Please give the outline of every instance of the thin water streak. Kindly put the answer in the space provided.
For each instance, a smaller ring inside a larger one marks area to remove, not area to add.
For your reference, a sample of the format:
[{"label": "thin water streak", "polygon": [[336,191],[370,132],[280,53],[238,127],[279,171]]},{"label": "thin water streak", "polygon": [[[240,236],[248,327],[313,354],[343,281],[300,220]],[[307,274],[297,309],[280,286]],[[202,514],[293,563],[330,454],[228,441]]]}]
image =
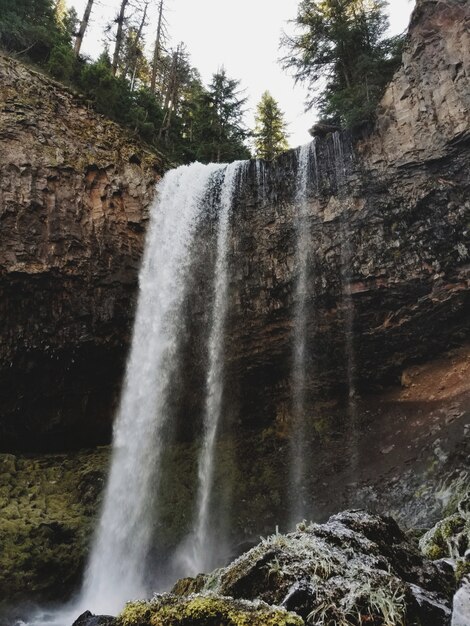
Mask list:
[{"label": "thin water streak", "polygon": [[[351,286],[351,265],[353,256],[352,243],[349,238],[348,226],[349,222],[349,213],[344,205],[340,220],[340,268],[342,287],[342,307],[344,318],[344,330],[347,384],[348,388],[348,424],[349,428],[348,437],[350,444],[350,451],[349,466],[353,478],[357,473],[359,458],[358,423],[358,413],[356,383],[356,358],[354,342],[354,321],[355,317]],[[342,138],[339,132],[334,132],[333,139],[337,192],[344,202],[346,198],[346,179],[347,171]]]},{"label": "thin water streak", "polygon": [[308,189],[312,159],[314,153],[315,180],[318,181],[315,141],[311,143],[300,147],[298,159],[295,198],[295,204],[297,209],[296,226],[297,235],[296,264],[298,272],[295,290],[294,333],[293,368],[292,372],[293,394],[293,430],[291,438],[291,466],[290,487],[292,495],[290,509],[290,525],[292,526],[303,519],[307,511],[307,506],[305,488],[307,469],[306,465],[307,447],[306,385],[307,381],[307,347],[308,319],[307,304],[310,261],[310,248],[311,242],[308,218]]}]

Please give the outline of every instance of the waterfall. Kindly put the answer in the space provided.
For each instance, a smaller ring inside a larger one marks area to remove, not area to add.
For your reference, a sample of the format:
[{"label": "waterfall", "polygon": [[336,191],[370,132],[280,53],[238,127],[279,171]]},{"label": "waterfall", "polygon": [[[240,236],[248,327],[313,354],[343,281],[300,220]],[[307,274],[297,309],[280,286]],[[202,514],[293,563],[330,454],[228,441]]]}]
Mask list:
[{"label": "waterfall", "polygon": [[229,276],[227,255],[231,205],[239,175],[248,166],[249,161],[238,161],[227,166],[221,192],[215,270],[213,282],[213,301],[211,317],[211,327],[208,346],[208,367],[206,379],[206,391],[202,445],[199,456],[198,471],[198,489],[194,525],[188,537],[183,543],[175,558],[175,562],[186,576],[195,574],[202,571],[207,571],[215,565],[215,558],[221,548],[210,535],[210,508],[214,474],[216,437],[222,413],[224,366],[224,334],[228,300],[228,288]]},{"label": "waterfall", "polygon": [[312,153],[315,172],[315,180],[318,181],[316,153],[316,145],[314,141],[299,148],[295,196],[295,203],[297,211],[296,224],[296,235],[297,243],[296,254],[297,278],[295,288],[295,299],[293,345],[293,365],[292,376],[293,392],[292,397],[293,419],[293,430],[291,438],[291,447],[290,488],[292,495],[290,509],[290,520],[291,526],[302,519],[306,512],[305,487],[307,450],[306,441],[307,430],[306,415],[307,352],[308,311],[307,304],[310,252],[311,240],[308,219],[308,189],[312,164]]},{"label": "waterfall", "polygon": [[334,132],[333,137],[333,146],[337,192],[344,203],[343,209],[340,219],[340,264],[341,286],[341,302],[344,318],[344,332],[346,367],[346,374],[348,393],[348,418],[350,449],[349,464],[353,477],[357,471],[359,456],[357,400],[356,389],[356,359],[354,343],[354,305],[351,290],[351,264],[353,256],[352,244],[350,240],[348,231],[349,215],[346,204],[346,191],[345,187],[347,170],[342,138],[339,132]]},{"label": "waterfall", "polygon": [[105,493],[103,508],[84,582],[82,605],[97,613],[115,613],[121,609],[126,600],[145,596],[148,590],[145,577],[146,561],[151,544],[159,486],[159,468],[165,443],[164,427],[168,417],[167,404],[171,374],[176,366],[178,338],[183,322],[181,311],[186,289],[191,244],[205,194],[211,189],[215,173],[223,167],[219,165],[204,166],[197,163],[167,172],[158,189],[158,199],[152,210],[144,257],[139,279],[140,290],[132,344],[120,407],[115,423],[111,469]]}]

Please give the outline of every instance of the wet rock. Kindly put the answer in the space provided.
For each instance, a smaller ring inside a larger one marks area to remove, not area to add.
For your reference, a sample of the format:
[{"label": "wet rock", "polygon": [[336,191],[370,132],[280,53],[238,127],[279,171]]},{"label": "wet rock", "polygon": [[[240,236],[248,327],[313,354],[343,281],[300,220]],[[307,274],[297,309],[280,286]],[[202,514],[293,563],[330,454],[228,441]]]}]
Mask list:
[{"label": "wet rock", "polygon": [[299,525],[295,533],[272,535],[226,567],[214,572],[212,586],[218,594],[251,600],[260,599],[271,605],[281,605],[296,613],[309,622],[320,626],[332,623],[349,624],[351,615],[360,615],[363,622],[396,624],[416,620],[428,626],[447,626],[450,618],[450,605],[452,593],[437,567],[421,555],[417,548],[408,542],[403,532],[392,519],[368,514],[362,511],[348,511],[331,517],[326,524]]},{"label": "wet rock", "polygon": [[86,611],[81,615],[79,616],[72,626],[118,626],[115,618],[111,616],[99,616],[93,615],[90,611]]},{"label": "wet rock", "polygon": [[248,602],[218,595],[209,593],[184,597],[174,596],[170,594],[158,595],[150,601],[129,603],[116,620],[117,626],[170,626],[212,626],[216,625],[239,626],[301,626],[305,623],[299,616],[282,608],[270,606],[261,601]]},{"label": "wet rock", "polygon": [[453,602],[453,608],[451,626],[468,626],[470,623],[470,578],[466,578],[454,597]]}]

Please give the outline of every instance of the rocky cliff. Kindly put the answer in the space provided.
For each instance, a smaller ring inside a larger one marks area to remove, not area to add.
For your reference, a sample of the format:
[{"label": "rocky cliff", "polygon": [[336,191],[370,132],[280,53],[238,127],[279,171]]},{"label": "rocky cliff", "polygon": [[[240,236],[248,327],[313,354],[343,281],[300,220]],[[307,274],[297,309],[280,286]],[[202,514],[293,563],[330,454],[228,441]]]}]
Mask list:
[{"label": "rocky cliff", "polygon": [[0,56],[0,218],[2,237],[0,253],[0,314],[2,321],[2,340],[0,348],[0,445],[3,450],[22,449],[68,448],[109,439],[110,420],[115,396],[121,380],[131,325],[137,273],[142,251],[147,209],[154,192],[154,185],[162,171],[162,159],[146,149],[115,124],[91,111],[86,101],[36,72],[8,58]]},{"label": "rocky cliff", "polygon": [[[468,479],[470,402],[468,342],[470,338],[469,66],[468,3],[460,0],[420,0],[413,16],[403,64],[383,98],[373,134],[358,141],[343,137],[340,152],[333,136],[316,142],[317,172],[310,187],[305,229],[309,237],[307,352],[310,356],[307,385],[310,468],[311,515],[320,520],[344,505],[365,505],[379,512],[393,510],[402,522],[428,525],[447,506],[448,491]],[[108,441],[111,418],[128,346],[147,209],[163,163],[113,124],[90,111],[83,100],[16,62],[0,57],[0,144],[1,148],[0,215],[2,230],[0,288],[3,329],[0,351],[0,445],[5,452],[63,450]],[[222,506],[232,506],[232,542],[250,539],[284,521],[292,419],[292,322],[295,309],[297,214],[295,199],[297,154],[291,151],[272,164],[250,164],[233,210],[229,256],[230,308],[227,330],[225,412],[217,454],[215,491]],[[168,548],[182,536],[192,501],[206,355],[207,306],[214,255],[211,245],[215,216],[209,216],[197,238],[193,282],[187,301],[187,330],[181,339],[183,394],[173,396],[177,439],[169,458],[159,539]],[[10,516],[2,534],[14,541],[19,511],[9,506],[16,495],[10,471],[4,473],[4,499]],[[45,497],[44,514],[32,518],[33,528],[55,520]],[[75,520],[61,517],[55,540],[62,547],[63,527],[74,529]],[[29,472],[27,463],[7,457],[6,464]],[[27,573],[34,581],[36,567],[25,559]],[[258,459],[257,472],[252,472],[252,458]]]}]

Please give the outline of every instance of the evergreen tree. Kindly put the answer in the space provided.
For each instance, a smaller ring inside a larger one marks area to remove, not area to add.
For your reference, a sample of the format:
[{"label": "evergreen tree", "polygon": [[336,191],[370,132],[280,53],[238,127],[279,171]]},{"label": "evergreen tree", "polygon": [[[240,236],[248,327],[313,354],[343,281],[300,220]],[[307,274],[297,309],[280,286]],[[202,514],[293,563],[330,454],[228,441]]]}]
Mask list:
[{"label": "evergreen tree", "polygon": [[207,90],[203,93],[198,107],[196,129],[197,127],[196,141],[198,145],[197,158],[204,162],[214,162],[231,161],[250,157],[249,151],[244,142],[248,134],[243,121],[244,111],[244,106],[247,100],[239,89],[240,81],[228,78],[223,68],[215,74]]},{"label": "evergreen tree", "polygon": [[287,133],[286,132],[287,126],[284,120],[282,111],[281,111],[277,102],[267,90],[263,94],[257,108],[257,114],[255,120],[255,130],[254,134],[255,140],[256,157],[261,159],[272,160],[279,154],[288,149]]},{"label": "evergreen tree", "polygon": [[42,62],[46,61],[56,40],[60,35],[60,30],[56,19],[55,6],[54,0],[0,0],[0,46],[7,51],[14,52],[28,53],[33,61]]},{"label": "evergreen tree", "polygon": [[284,68],[292,71],[296,81],[306,83],[314,93],[322,85],[319,95],[311,97],[306,105],[308,109],[316,105],[324,117],[350,127],[369,121],[386,86],[400,62],[403,37],[386,38],[385,33],[388,27],[388,19],[385,11],[388,3],[384,0],[301,0],[295,22],[301,33],[291,37],[284,36],[283,43],[288,52],[283,61]]}]

